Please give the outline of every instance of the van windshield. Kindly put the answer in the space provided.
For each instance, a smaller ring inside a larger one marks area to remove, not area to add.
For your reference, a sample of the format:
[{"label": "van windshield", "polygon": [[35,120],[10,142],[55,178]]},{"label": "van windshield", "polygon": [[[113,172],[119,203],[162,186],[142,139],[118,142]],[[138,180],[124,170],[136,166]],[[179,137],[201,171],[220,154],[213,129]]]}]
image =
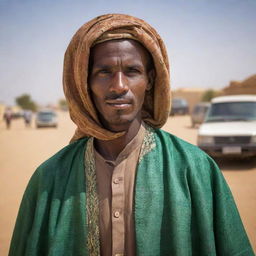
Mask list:
[{"label": "van windshield", "polygon": [[211,106],[207,116],[205,122],[210,122],[231,121],[249,121],[256,120],[256,102],[224,102],[220,103],[213,103]]},{"label": "van windshield", "polygon": [[51,120],[57,115],[53,112],[39,112],[37,115],[38,119],[41,120]]}]

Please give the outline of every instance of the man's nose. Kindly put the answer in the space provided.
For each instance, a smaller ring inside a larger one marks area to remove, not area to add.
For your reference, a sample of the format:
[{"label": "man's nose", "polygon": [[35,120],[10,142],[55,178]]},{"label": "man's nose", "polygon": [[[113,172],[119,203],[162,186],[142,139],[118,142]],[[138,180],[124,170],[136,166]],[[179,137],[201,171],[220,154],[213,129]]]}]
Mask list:
[{"label": "man's nose", "polygon": [[110,89],[112,93],[113,92],[114,92],[118,94],[125,94],[128,90],[128,83],[127,79],[125,75],[122,71],[118,71],[120,72],[116,72],[113,77]]}]

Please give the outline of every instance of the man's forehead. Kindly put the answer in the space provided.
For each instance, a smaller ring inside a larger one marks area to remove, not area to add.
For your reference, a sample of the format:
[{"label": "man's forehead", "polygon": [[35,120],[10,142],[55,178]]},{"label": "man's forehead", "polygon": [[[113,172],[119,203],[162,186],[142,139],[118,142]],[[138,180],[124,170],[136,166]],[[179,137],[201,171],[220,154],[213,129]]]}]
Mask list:
[{"label": "man's forehead", "polygon": [[103,42],[100,43],[95,45],[91,48],[90,55],[90,61],[94,62],[100,60],[98,59],[103,59],[107,57],[112,57],[112,55],[116,55],[118,52],[121,56],[123,52],[124,53],[128,53],[132,54],[141,58],[149,59],[151,55],[148,51],[142,44],[135,40],[131,39],[127,39],[123,38],[125,39],[114,39]]}]

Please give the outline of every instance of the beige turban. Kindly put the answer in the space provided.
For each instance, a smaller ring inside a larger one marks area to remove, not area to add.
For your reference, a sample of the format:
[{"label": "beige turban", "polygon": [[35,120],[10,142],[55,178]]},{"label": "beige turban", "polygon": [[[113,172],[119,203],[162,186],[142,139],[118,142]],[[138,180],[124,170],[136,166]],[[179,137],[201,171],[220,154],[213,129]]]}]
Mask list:
[{"label": "beige turban", "polygon": [[88,67],[90,50],[93,45],[109,40],[120,39],[133,39],[138,41],[151,53],[154,63],[156,74],[154,85],[151,90],[146,91],[142,112],[142,118],[146,123],[155,128],[159,128],[163,126],[168,117],[170,109],[170,90],[169,67],[168,59],[165,47],[162,40],[156,31],[148,24],[142,20],[131,16],[120,14],[108,14],[97,17],[85,24],[76,32],[69,45],[65,54],[64,64],[63,79],[64,92],[68,103],[71,118],[78,127],[71,141],[87,136],[92,136],[102,140],[112,140],[122,135],[124,133],[115,133],[105,129],[100,122],[95,108],[89,93],[87,80],[88,76]]}]

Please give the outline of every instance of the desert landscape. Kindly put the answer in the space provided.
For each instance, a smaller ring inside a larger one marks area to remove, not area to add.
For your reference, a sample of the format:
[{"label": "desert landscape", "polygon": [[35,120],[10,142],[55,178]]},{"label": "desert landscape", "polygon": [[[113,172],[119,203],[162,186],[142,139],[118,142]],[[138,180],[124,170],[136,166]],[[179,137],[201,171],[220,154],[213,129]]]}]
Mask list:
[{"label": "desert landscape", "polygon": [[[59,124],[58,128],[46,128],[36,129],[33,123],[31,127],[25,127],[23,120],[19,119],[13,121],[11,129],[7,130],[2,120],[0,123],[0,203],[1,210],[0,215],[0,255],[4,256],[8,254],[8,249],[20,202],[25,188],[29,179],[36,168],[40,164],[63,147],[68,144],[75,130],[75,126],[69,118],[68,112],[61,112],[58,114]],[[246,160],[225,160],[217,161],[231,189],[238,207],[242,219],[248,235],[254,249],[256,251],[256,162],[256,158],[250,161]],[[163,129],[195,145],[198,128],[191,128],[190,120],[190,116],[171,116]]]}]

